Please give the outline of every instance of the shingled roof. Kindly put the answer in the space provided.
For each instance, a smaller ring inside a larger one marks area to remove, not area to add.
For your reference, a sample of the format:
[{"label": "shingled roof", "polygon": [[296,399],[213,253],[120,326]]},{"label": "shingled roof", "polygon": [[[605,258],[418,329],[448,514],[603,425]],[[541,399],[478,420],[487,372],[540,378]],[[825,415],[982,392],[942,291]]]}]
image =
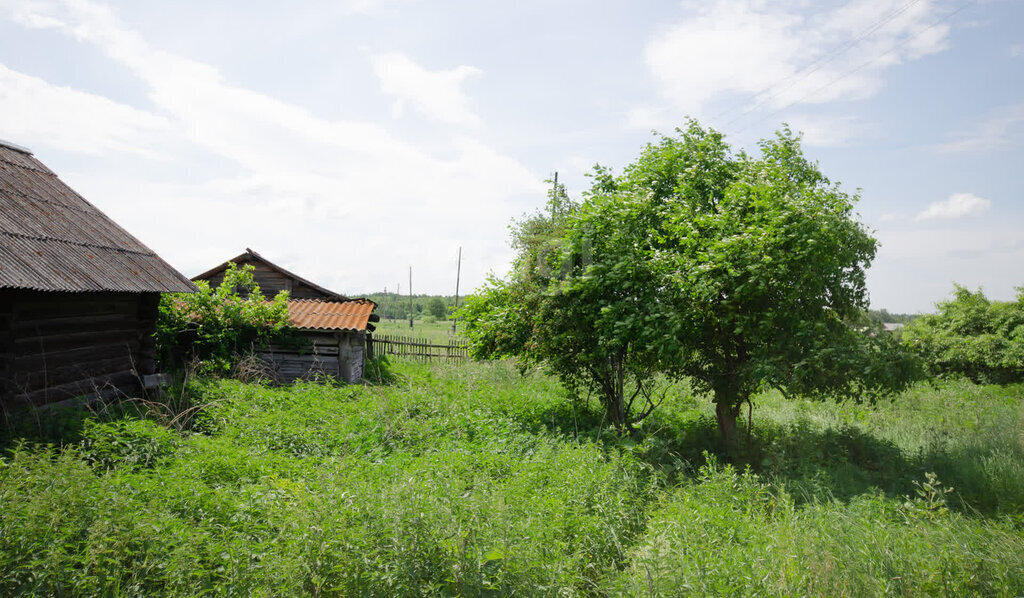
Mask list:
[{"label": "shingled roof", "polygon": [[48,291],[190,292],[196,289],[189,280],[64,183],[26,149],[0,140],[0,288],[15,288]]}]

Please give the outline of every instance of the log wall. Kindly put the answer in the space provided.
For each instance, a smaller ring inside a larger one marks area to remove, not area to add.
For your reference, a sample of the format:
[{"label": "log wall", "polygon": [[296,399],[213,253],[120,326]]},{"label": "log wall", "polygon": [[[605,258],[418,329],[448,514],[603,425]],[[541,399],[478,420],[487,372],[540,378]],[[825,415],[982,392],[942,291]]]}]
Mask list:
[{"label": "log wall", "polygon": [[136,396],[141,392],[140,378],[155,370],[155,324],[159,293],[66,293],[0,289],[0,400],[5,408],[15,409],[22,406],[47,404],[81,396],[111,395]]}]

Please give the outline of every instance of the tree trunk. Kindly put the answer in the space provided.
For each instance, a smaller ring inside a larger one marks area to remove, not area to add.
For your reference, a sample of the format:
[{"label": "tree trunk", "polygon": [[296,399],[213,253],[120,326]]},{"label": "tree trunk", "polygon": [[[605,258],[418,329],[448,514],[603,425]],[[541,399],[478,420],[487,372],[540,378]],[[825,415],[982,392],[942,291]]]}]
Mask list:
[{"label": "tree trunk", "polygon": [[606,419],[615,426],[620,433],[630,428],[627,414],[625,408],[624,395],[625,373],[622,363],[622,356],[617,359],[610,359],[610,364],[608,375],[603,379],[597,380],[604,395],[604,404],[606,412]]},{"label": "tree trunk", "polygon": [[743,403],[736,397],[715,396],[716,415],[719,431],[723,440],[728,447],[736,447],[737,437],[736,433],[737,427],[737,418],[740,406]]},{"label": "tree trunk", "polygon": [[627,426],[626,416],[624,408],[624,404],[622,395],[614,392],[605,397],[606,419],[615,426],[618,431],[622,432]]}]

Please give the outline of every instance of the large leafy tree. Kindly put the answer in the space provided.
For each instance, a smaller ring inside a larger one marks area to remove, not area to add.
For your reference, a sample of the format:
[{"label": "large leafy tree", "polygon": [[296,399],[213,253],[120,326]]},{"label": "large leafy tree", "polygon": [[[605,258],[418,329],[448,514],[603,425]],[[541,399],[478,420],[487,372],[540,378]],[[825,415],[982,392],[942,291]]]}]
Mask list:
[{"label": "large leafy tree", "polygon": [[966,376],[979,383],[1004,383],[1024,381],[1024,287],[1019,288],[1016,301],[991,301],[979,290],[975,292],[956,284],[952,298],[937,305],[937,313],[920,316],[903,329],[902,337],[907,347],[921,356],[933,374],[943,376],[954,374]]},{"label": "large leafy tree", "polygon": [[841,392],[860,397],[866,391],[899,386],[911,371],[903,360],[883,359],[896,345],[883,337],[868,337],[849,325],[867,306],[864,273],[875,253],[876,242],[854,216],[855,197],[844,193],[802,155],[798,138],[787,129],[761,144],[759,156],[733,153],[720,134],[691,121],[686,129],[652,143],[618,177],[599,167],[583,204],[561,217],[539,218],[549,225],[542,242],[518,245],[520,256],[508,281],[492,280],[471,305],[467,330],[478,355],[513,355],[545,364],[569,386],[599,392],[610,421],[624,429],[654,408],[650,385],[654,373],[688,377],[713,396],[721,434],[728,442],[734,440],[738,413],[756,391],[768,387],[809,395]]}]

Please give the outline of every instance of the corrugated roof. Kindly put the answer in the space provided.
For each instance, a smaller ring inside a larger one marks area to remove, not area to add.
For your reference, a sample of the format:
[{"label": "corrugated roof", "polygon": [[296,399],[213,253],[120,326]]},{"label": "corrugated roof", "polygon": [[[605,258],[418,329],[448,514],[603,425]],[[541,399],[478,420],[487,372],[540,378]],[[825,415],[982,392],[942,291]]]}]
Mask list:
[{"label": "corrugated roof", "polygon": [[348,297],[325,288],[286,269],[270,261],[247,247],[245,252],[207,271],[193,277],[191,281],[208,280],[228,268],[229,264],[233,263],[237,265],[256,261],[264,264],[268,267],[323,294],[326,298],[343,302],[348,301]]},{"label": "corrugated roof", "polygon": [[26,150],[5,142],[0,145],[0,288],[16,288],[52,291],[189,292],[196,290],[192,283],[148,248],[60,180],[56,175]]},{"label": "corrugated roof", "polygon": [[301,299],[288,301],[290,323],[294,326],[301,329],[366,331],[377,303],[367,299],[359,299],[344,301],[328,301]]}]

